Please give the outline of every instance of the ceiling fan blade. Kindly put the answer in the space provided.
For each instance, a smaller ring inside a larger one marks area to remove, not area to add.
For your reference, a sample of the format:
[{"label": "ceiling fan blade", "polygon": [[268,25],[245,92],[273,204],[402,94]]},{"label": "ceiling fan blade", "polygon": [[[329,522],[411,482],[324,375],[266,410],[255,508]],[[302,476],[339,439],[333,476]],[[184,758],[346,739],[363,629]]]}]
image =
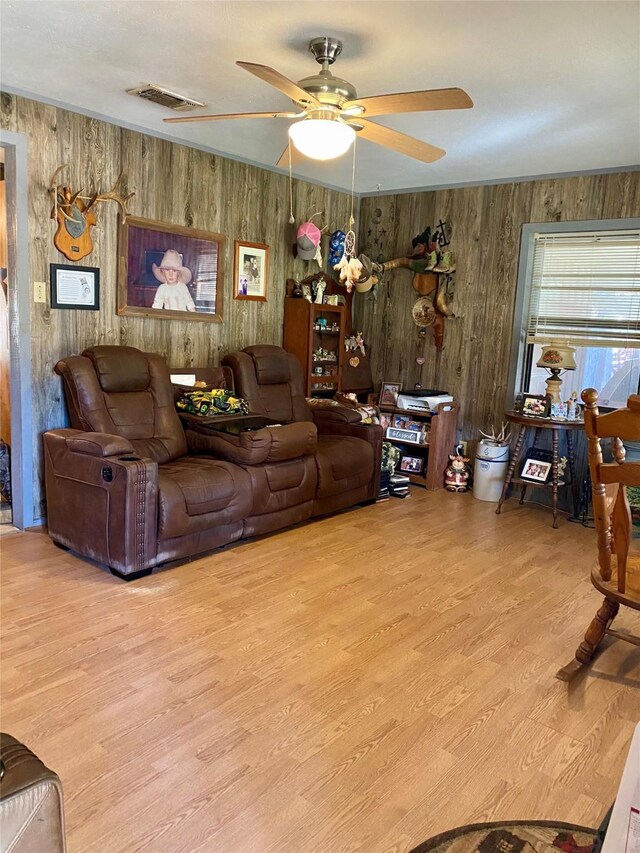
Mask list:
[{"label": "ceiling fan blade", "polygon": [[446,152],[442,149],[381,125],[359,118],[353,122],[355,127],[362,126],[358,135],[372,142],[385,146],[403,154],[428,163],[433,162],[444,156]]},{"label": "ceiling fan blade", "polygon": [[163,121],[169,123],[196,122],[218,120],[253,118],[295,118],[300,117],[304,113],[282,112],[261,112],[259,113],[240,113],[228,114],[206,115],[199,115],[182,117],[174,117],[164,118]]},{"label": "ceiling fan blade", "polygon": [[[283,168],[288,168],[289,162],[289,145],[287,145],[281,155],[276,165]],[[304,159],[302,155],[295,146],[291,143],[290,147],[291,149],[291,162],[293,166],[299,163]]]},{"label": "ceiling fan blade", "polygon": [[382,95],[348,101],[341,106],[343,112],[357,106],[364,107],[365,111],[361,115],[368,117],[379,115],[420,111],[427,111],[451,109],[463,109],[473,107],[473,102],[464,90],[457,88],[438,89]]},{"label": "ceiling fan blade", "polygon": [[304,90],[296,83],[290,80],[272,68],[264,65],[240,61],[236,61],[237,65],[253,74],[259,78],[273,86],[297,103],[305,105],[321,106],[320,102],[312,95]]}]

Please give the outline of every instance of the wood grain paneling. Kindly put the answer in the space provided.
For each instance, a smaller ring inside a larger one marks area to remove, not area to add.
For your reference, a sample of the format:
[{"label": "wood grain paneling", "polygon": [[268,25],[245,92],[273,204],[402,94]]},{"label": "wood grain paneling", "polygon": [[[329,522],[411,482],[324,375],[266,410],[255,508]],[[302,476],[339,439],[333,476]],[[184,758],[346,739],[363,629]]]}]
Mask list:
[{"label": "wood grain paneling", "polygon": [[[384,259],[405,255],[411,246],[411,239],[428,225],[435,226],[440,218],[449,222],[454,230],[450,248],[456,252],[455,294],[453,304],[456,317],[446,321],[444,348],[439,354],[433,346],[431,330],[422,341],[410,315],[416,296],[411,286],[411,272],[401,269],[388,272],[372,296],[360,295],[354,301],[355,325],[364,332],[371,349],[373,382],[400,381],[409,388],[419,381],[423,387],[440,388],[452,393],[461,405],[459,424],[462,437],[472,439],[491,422],[499,423],[505,407],[521,228],[524,223],[640,217],[640,178],[637,172],[605,174],[363,198],[360,209],[360,249],[376,258],[382,241]],[[418,355],[426,357],[422,368],[415,362]]]},{"label": "wood grain paneling", "polygon": [[[69,180],[73,188],[111,187],[122,169],[127,190],[136,192],[128,206],[132,215],[225,234],[224,323],[217,324],[116,316],[117,257],[118,253],[117,204],[99,205],[99,224],[94,230],[94,251],[81,262],[101,269],[101,311],[51,310],[48,304],[32,304],[32,377],[39,392],[33,399],[34,491],[34,517],[44,515],[40,434],[47,429],[64,426],[66,417],[60,381],[52,370],[57,360],[95,344],[126,344],[162,354],[174,366],[217,364],[227,351],[257,343],[281,344],[286,278],[307,276],[318,268],[315,262],[298,261],[292,255],[295,230],[289,224],[289,184],[286,176],[139,133],[47,105],[2,93],[1,121],[3,129],[26,134],[29,146],[29,228],[30,282],[17,282],[18,286],[32,288],[32,281],[49,281],[49,263],[68,263],[53,246],[54,223],[49,219],[48,183],[58,164],[70,163]],[[269,297],[266,304],[232,300],[233,245],[236,238],[270,245]],[[322,222],[330,232],[348,220],[350,196],[301,181],[293,181],[293,202],[298,224],[317,211],[323,211]]]}]

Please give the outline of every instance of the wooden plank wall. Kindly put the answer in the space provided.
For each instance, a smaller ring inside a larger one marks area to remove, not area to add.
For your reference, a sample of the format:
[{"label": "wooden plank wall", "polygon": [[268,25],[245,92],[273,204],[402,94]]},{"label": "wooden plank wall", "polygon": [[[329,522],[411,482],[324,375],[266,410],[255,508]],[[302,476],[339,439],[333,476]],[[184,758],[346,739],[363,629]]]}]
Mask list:
[{"label": "wooden plank wall", "polygon": [[[437,354],[430,329],[425,340],[420,339],[410,313],[417,296],[411,285],[411,271],[400,269],[386,274],[383,283],[370,295],[357,295],[354,301],[354,321],[370,346],[375,387],[383,380],[400,381],[408,388],[419,382],[425,387],[440,388],[452,393],[461,405],[459,424],[461,438],[474,439],[490,422],[501,423],[507,386],[521,229],[524,223],[640,217],[640,174],[632,172],[470,187],[438,191],[370,197],[361,199],[359,250],[381,260],[407,255],[413,238],[428,225],[433,227],[440,218],[451,223],[453,234],[450,248],[456,252],[457,264],[453,305],[456,317],[446,321],[444,348]],[[422,368],[416,362],[416,356],[426,358]]]},{"label": "wooden plank wall", "polygon": [[[291,249],[295,229],[289,225],[289,177],[139,133],[34,101],[1,93],[1,121],[2,129],[27,134],[29,151],[29,230],[31,282],[17,282],[18,286],[31,288],[33,281],[49,281],[49,263],[70,263],[53,247],[54,223],[49,219],[50,205],[47,189],[52,175],[59,164],[69,163],[71,186],[88,189],[94,181],[101,188],[111,188],[122,168],[128,189],[136,194],[129,204],[130,214],[226,234],[223,324],[116,316],[117,205],[109,203],[99,205],[99,225],[93,230],[94,251],[79,263],[101,270],[101,311],[50,310],[49,304],[31,304],[33,382],[39,393],[33,398],[34,492],[34,517],[44,515],[41,432],[65,425],[66,417],[60,380],[52,371],[57,360],[95,344],[125,344],[161,353],[173,367],[217,364],[226,352],[255,343],[281,344],[286,278],[305,277],[318,269],[316,263],[294,260]],[[235,238],[270,245],[269,293],[266,304],[233,300],[231,284]],[[313,221],[328,225],[327,234],[349,219],[350,196],[302,181],[294,181],[294,211],[298,224],[319,210],[325,213]]]}]

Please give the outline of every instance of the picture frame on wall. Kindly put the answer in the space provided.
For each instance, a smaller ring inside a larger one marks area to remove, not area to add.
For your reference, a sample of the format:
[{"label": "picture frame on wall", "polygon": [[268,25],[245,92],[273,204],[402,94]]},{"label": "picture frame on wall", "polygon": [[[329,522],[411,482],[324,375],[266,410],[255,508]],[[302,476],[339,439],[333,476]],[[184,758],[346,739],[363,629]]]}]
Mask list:
[{"label": "picture frame on wall", "polygon": [[141,316],[160,319],[178,319],[221,323],[223,318],[224,256],[225,236],[216,233],[137,217],[127,217],[126,221],[120,221],[118,259],[117,314],[123,316]]},{"label": "picture frame on wall", "polygon": [[50,285],[51,309],[99,310],[99,298],[100,270],[96,268],[73,265],[50,264]]},{"label": "picture frame on wall", "polygon": [[236,240],[234,244],[234,275],[233,279],[234,299],[267,302],[269,258],[269,245]]}]

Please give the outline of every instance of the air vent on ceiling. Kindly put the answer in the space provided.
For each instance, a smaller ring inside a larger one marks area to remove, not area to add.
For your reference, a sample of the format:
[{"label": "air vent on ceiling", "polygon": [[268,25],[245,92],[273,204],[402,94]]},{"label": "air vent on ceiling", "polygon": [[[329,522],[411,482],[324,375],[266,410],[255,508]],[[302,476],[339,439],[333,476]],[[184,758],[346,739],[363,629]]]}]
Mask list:
[{"label": "air vent on ceiling", "polygon": [[127,90],[128,94],[134,95],[157,104],[163,107],[178,111],[185,111],[190,110],[196,107],[204,107],[204,103],[187,97],[171,91],[153,83],[149,83],[142,86]]}]

